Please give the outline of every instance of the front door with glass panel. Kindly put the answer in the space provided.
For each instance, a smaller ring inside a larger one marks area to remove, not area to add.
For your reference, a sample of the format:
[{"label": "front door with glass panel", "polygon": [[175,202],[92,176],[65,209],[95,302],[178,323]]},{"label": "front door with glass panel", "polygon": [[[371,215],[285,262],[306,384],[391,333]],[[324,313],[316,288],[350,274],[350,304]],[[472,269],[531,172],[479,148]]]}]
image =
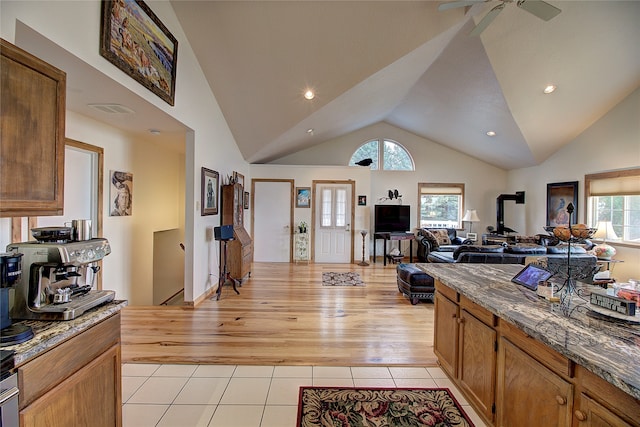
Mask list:
[{"label": "front door with glass panel", "polygon": [[352,242],[351,221],[352,190],[350,184],[319,184],[316,186],[314,207],[315,211],[315,241],[314,250],[316,263],[351,263]]}]

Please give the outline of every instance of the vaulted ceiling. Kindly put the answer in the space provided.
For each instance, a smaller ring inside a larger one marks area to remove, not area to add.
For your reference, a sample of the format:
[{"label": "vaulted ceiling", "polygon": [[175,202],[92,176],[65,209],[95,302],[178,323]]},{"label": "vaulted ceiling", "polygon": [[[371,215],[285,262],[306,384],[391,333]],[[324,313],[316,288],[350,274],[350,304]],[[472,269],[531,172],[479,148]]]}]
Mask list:
[{"label": "vaulted ceiling", "polygon": [[[245,159],[253,163],[264,163],[366,126],[383,121],[505,169],[537,165],[591,125],[640,85],[640,1],[549,1],[563,12],[546,23],[510,2],[479,38],[467,34],[497,1],[440,12],[436,1],[207,1],[170,0]],[[311,102],[301,96],[308,86],[318,93]],[[559,88],[551,95],[544,95],[542,89],[551,82]],[[494,138],[485,135],[490,129],[498,133]]]}]

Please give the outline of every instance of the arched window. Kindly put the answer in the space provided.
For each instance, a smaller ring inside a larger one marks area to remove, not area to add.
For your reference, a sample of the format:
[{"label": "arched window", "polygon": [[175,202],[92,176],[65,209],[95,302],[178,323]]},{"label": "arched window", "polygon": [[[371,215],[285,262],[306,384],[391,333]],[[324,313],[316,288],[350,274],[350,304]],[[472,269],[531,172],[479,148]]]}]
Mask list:
[{"label": "arched window", "polygon": [[[384,139],[380,145],[380,140],[376,139],[362,144],[353,154],[349,162],[349,166],[355,166],[359,162],[366,159],[371,159],[370,170],[404,170],[411,171],[415,170],[413,161],[408,151],[401,145],[395,141]],[[382,168],[379,167],[382,163]]]}]

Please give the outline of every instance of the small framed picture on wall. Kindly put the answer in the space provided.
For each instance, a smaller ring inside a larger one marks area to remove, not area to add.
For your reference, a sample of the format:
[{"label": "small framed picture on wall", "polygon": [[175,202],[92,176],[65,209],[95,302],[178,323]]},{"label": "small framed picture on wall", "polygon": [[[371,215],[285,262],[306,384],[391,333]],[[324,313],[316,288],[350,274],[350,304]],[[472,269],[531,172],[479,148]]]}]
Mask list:
[{"label": "small framed picture on wall", "polygon": [[296,208],[310,208],[311,196],[311,187],[296,187]]},{"label": "small framed picture on wall", "polygon": [[110,212],[110,216],[132,216],[133,181],[133,177],[132,173],[117,171],[111,171],[110,201],[111,203]]}]

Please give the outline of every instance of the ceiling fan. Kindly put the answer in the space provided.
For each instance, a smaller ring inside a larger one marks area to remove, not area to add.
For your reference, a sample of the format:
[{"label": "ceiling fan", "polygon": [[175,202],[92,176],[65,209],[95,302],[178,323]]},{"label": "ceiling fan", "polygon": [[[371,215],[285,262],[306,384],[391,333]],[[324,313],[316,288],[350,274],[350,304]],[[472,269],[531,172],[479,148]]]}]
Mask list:
[{"label": "ceiling fan", "polygon": [[[542,0],[500,0],[500,4],[492,8],[482,19],[470,33],[469,35],[474,36],[480,35],[505,7],[509,3],[515,3],[520,8],[525,10],[543,20],[548,21],[559,14],[562,10]],[[442,11],[455,8],[471,6],[478,3],[489,2],[493,0],[459,0],[440,4],[437,10]]]}]

